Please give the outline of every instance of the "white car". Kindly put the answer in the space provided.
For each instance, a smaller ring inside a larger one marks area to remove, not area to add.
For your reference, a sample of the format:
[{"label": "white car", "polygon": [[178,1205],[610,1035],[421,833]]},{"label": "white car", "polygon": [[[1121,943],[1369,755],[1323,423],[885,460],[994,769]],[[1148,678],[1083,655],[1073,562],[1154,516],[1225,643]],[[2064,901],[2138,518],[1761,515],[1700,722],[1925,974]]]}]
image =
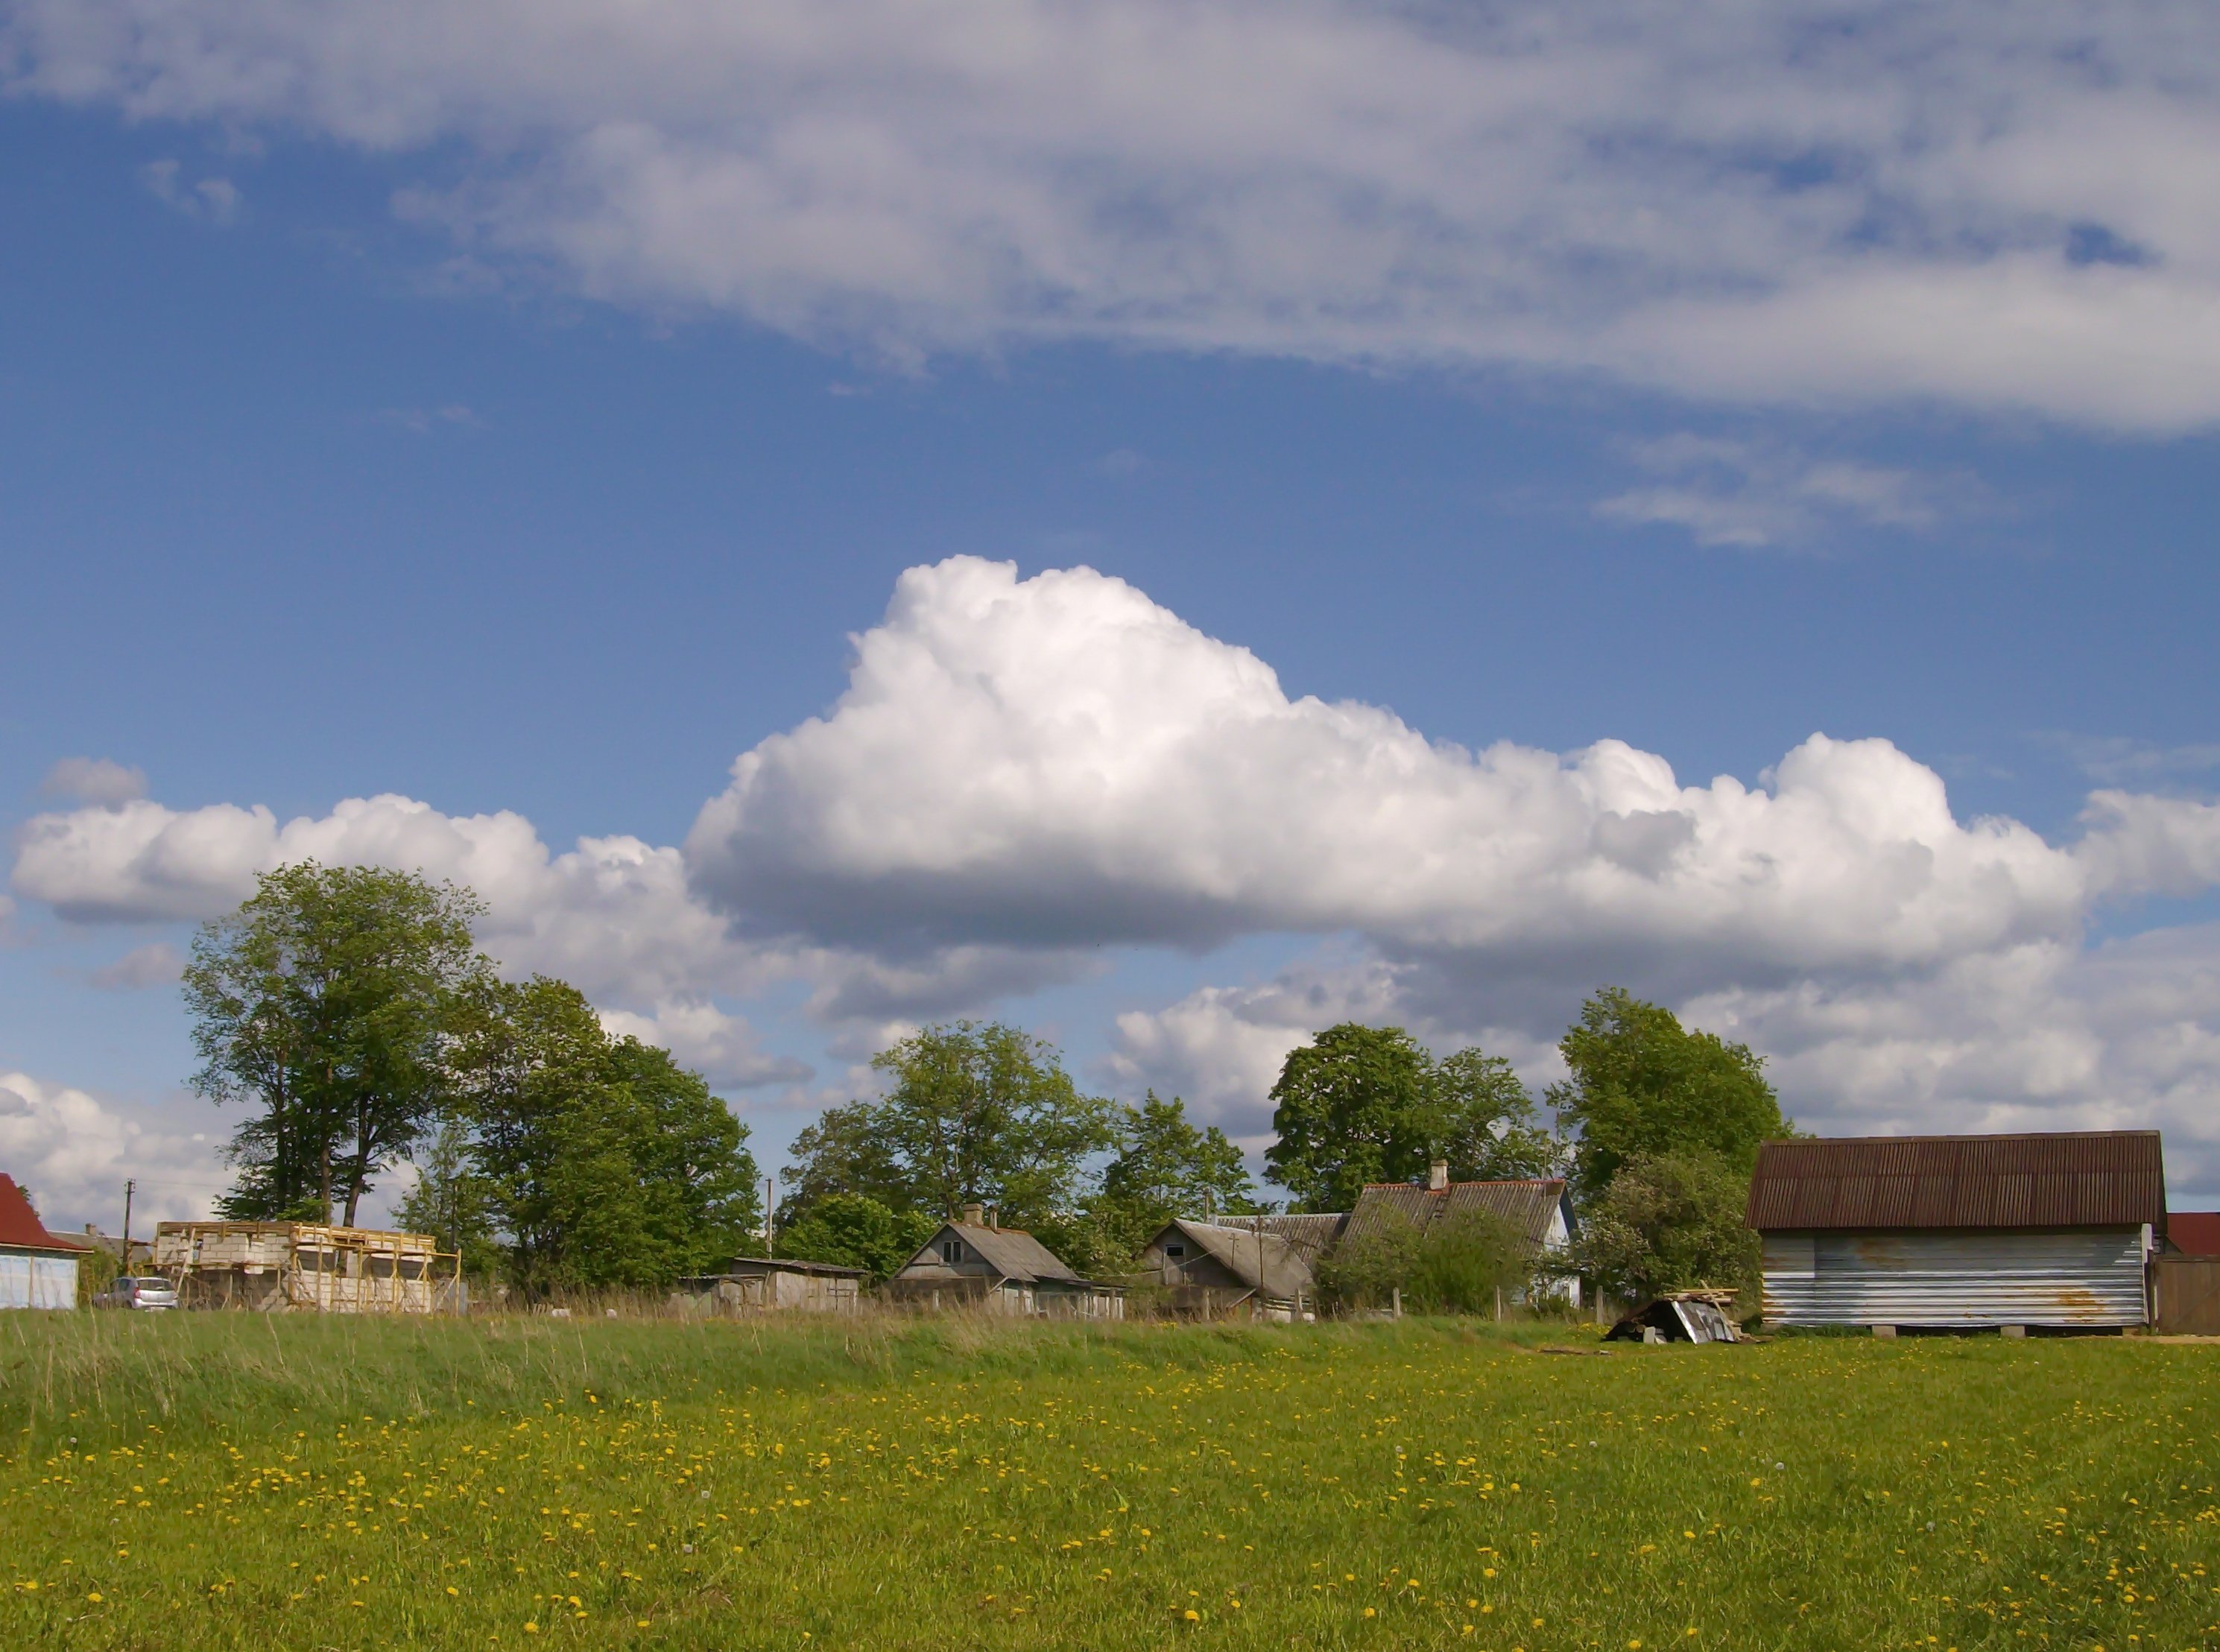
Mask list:
[{"label": "white car", "polygon": [[162,1276],[123,1276],[118,1277],[109,1289],[93,1297],[93,1306],[146,1311],[165,1311],[175,1309],[179,1304],[172,1282]]}]

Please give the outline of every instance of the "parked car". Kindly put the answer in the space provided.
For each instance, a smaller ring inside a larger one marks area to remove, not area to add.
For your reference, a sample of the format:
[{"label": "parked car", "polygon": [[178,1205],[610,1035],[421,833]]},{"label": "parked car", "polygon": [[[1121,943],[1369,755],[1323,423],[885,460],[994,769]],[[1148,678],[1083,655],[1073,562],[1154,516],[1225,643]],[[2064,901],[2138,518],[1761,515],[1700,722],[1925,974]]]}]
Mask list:
[{"label": "parked car", "polygon": [[95,1307],[165,1312],[178,1306],[177,1293],[171,1281],[160,1276],[125,1276],[118,1277],[108,1289],[93,1296],[92,1304]]}]

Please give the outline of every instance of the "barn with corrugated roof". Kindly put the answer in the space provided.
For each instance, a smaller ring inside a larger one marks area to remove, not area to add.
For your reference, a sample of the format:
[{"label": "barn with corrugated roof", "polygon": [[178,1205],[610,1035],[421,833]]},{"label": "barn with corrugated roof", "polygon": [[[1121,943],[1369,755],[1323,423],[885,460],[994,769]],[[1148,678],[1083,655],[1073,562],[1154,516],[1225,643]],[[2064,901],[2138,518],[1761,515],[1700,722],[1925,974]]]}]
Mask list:
[{"label": "barn with corrugated roof", "polygon": [[2164,1173],[2159,1132],[2137,1131],[1981,1136],[1837,1138],[1768,1142],[1761,1148],[1749,1197],[1747,1222],[1762,1238],[1765,1318],[1791,1326],[1865,1325],[1891,1335],[1898,1329],[2094,1330],[2141,1325],[2149,1322],[2149,1263],[2166,1231]]}]

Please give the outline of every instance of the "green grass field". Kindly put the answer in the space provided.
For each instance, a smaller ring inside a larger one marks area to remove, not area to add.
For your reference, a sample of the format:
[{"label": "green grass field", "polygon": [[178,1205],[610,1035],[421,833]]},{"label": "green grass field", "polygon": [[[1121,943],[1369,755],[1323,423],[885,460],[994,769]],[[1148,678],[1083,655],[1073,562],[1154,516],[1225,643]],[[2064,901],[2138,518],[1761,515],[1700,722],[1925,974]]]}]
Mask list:
[{"label": "green grass field", "polygon": [[1295,1328],[1115,1328],[867,1319],[843,1325],[9,1315],[0,1325],[0,1412],[10,1446],[0,1472],[0,1646],[69,1648],[2103,1648],[2111,1652],[2220,1649],[2220,1348],[2119,1341],[1787,1339],[1744,1349],[1623,1348],[1604,1358],[1544,1355],[1533,1344],[1593,1334],[1431,1323]]}]

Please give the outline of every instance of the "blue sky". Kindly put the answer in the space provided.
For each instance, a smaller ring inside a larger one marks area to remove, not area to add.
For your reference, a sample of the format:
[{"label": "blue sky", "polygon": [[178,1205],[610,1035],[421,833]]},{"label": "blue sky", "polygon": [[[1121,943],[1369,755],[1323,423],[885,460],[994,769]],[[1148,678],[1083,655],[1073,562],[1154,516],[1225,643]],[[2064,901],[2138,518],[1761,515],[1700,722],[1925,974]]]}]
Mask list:
[{"label": "blue sky", "polygon": [[[340,39],[305,5],[136,29],[156,13],[107,1],[0,11],[0,507],[10,622],[0,658],[0,788],[16,841],[0,994],[0,1162],[73,1224],[133,1173],[181,1214],[219,1180],[168,960],[284,841],[492,879],[502,963],[577,973],[605,1010],[709,1069],[770,1158],[883,1038],[937,1014],[1005,1013],[1049,1032],[1102,1088],[1177,1090],[1254,1145],[1277,1056],[1309,1027],[1351,1013],[1508,1052],[1538,1082],[1584,987],[1622,980],[1768,1051],[1792,1113],[1827,1129],[2165,1127],[2178,1198],[2220,1200],[2220,961],[2211,394],[2215,97],[2160,71],[2181,53],[2162,12],[2120,11],[2085,76],[2049,15],[1942,8],[1932,79],[1858,72],[1911,23],[1878,16],[1819,66],[1718,14],[1692,43],[1336,8],[957,8],[935,39],[892,0],[767,34],[677,0],[628,12],[611,49],[595,5],[465,8],[483,27]],[[424,823],[513,815],[500,845],[328,823],[344,799],[411,799]],[[1562,75],[1618,85],[1639,135],[1602,143],[1614,111],[1538,114],[1522,86]],[[638,840],[638,879],[532,880],[583,838]],[[1219,109],[1165,66],[1223,47],[1256,68]],[[1179,29],[1210,16],[1220,45],[1102,44],[1106,19]],[[1304,78],[1305,28],[1341,43],[1342,83]],[[1597,742],[1663,759],[1686,795],[1602,759]],[[1673,124],[1726,83],[1757,90],[1712,125]],[[528,74],[483,44],[497,27],[539,32]],[[273,821],[213,843],[205,812],[259,805]]]}]

